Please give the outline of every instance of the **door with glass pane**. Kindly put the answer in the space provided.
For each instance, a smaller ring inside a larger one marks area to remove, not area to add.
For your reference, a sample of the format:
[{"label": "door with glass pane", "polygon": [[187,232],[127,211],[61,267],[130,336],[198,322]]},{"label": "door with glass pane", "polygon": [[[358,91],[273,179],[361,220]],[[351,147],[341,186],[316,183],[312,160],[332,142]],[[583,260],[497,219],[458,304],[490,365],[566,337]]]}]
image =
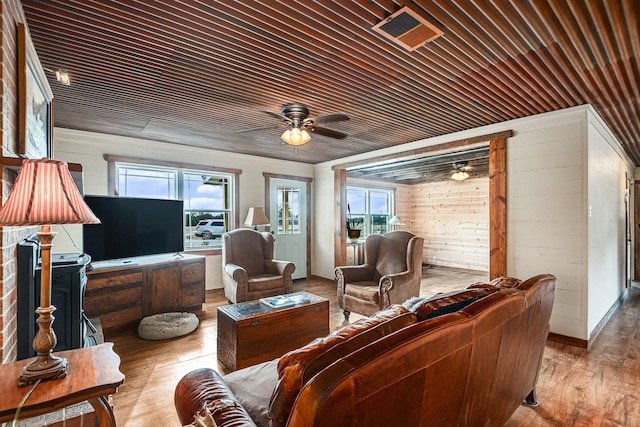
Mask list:
[{"label": "door with glass pane", "polygon": [[295,263],[296,269],[292,277],[296,279],[307,277],[307,226],[306,222],[307,212],[307,187],[308,183],[294,180],[270,179],[270,226],[275,239],[275,258]]}]

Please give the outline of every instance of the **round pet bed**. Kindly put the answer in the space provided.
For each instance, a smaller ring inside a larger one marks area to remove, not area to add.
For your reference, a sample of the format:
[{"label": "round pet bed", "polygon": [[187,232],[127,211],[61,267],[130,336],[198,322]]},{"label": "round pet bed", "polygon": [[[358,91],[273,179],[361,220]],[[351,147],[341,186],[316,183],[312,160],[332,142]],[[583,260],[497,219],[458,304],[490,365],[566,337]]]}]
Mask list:
[{"label": "round pet bed", "polygon": [[162,340],[169,339],[185,335],[195,330],[199,324],[199,320],[195,314],[186,312],[171,312],[167,313],[162,313],[149,316],[142,319],[138,327],[138,333],[141,338],[148,340]]}]

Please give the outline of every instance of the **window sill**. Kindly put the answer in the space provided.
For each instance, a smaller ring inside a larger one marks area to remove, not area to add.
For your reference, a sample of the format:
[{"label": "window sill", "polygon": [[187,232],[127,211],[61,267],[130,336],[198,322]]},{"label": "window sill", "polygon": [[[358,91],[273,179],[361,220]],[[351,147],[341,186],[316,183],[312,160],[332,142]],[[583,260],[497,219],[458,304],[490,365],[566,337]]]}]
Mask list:
[{"label": "window sill", "polygon": [[210,256],[221,255],[222,251],[221,248],[189,248],[191,249],[186,249],[185,248],[184,253],[188,254],[197,255]]}]

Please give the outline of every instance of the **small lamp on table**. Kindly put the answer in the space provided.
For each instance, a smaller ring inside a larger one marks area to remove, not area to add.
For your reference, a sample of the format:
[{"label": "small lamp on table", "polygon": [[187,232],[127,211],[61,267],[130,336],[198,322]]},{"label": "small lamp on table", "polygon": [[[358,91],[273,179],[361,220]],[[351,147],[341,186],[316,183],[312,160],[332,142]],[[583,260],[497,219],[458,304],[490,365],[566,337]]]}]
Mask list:
[{"label": "small lamp on table", "polygon": [[28,159],[24,160],[10,195],[0,211],[0,226],[42,226],[41,231],[36,233],[40,239],[41,261],[41,285],[40,306],[35,310],[38,315],[37,323],[39,328],[33,342],[33,347],[37,354],[36,358],[23,368],[18,385],[23,386],[38,380],[58,379],[66,377],[67,360],[54,356],[52,351],[58,341],[52,326],[55,317],[51,314],[57,309],[51,305],[51,246],[56,233],[51,231],[51,225],[64,224],[95,224],[101,222],[85,203],[76,186],[65,162],[43,158],[38,160]]},{"label": "small lamp on table", "polygon": [[257,231],[258,229],[257,225],[267,225],[271,223],[267,218],[262,207],[250,207],[247,216],[245,220],[244,225],[249,226],[253,226],[253,229]]},{"label": "small lamp on table", "polygon": [[388,224],[392,226],[392,230],[394,231],[399,229],[397,228],[401,225],[405,225],[404,224],[399,216],[395,215],[388,221]]}]

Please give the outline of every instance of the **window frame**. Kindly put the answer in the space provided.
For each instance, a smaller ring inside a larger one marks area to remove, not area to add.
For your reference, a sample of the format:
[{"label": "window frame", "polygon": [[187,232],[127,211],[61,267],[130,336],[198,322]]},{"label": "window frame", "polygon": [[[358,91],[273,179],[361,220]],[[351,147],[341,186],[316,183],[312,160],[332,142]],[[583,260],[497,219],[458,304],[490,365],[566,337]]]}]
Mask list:
[{"label": "window frame", "polygon": [[[373,186],[358,184],[351,184],[347,183],[345,187],[345,201],[347,205],[349,205],[348,194],[350,190],[364,191],[366,193],[365,198],[365,204],[366,208],[364,213],[357,213],[358,216],[364,216],[364,224],[360,238],[364,239],[371,234],[372,221],[371,217],[378,214],[371,213],[371,199],[370,192],[377,192],[388,194],[389,211],[388,212],[389,218],[393,217],[396,213],[396,203],[395,198],[396,192],[395,188],[391,188],[383,186]],[[385,233],[392,231],[390,226],[387,222]],[[350,219],[346,211],[346,220]]]},{"label": "window frame", "polygon": [[[230,185],[231,189],[230,199],[231,205],[231,211],[229,215],[230,225],[230,229],[235,229],[240,227],[239,199],[239,188],[241,169],[227,168],[205,165],[166,161],[105,154],[104,157],[108,165],[108,195],[114,196],[118,196],[116,189],[117,175],[117,163],[123,163],[133,165],[139,165],[142,167],[173,169],[179,170],[184,173],[195,172],[206,172],[214,174],[221,174],[228,175],[231,181]],[[185,248],[185,252],[206,255],[217,255],[221,254],[221,248]],[[182,184],[181,179],[178,185]]]}]

